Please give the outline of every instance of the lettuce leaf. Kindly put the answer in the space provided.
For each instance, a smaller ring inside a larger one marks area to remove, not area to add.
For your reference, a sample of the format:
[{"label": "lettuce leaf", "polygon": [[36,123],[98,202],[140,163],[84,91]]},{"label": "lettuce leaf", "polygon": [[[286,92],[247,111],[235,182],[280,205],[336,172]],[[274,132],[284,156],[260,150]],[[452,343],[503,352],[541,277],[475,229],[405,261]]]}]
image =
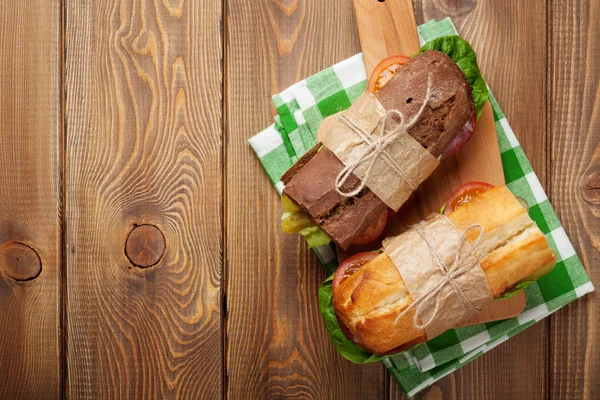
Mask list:
[{"label": "lettuce leaf", "polygon": [[483,107],[488,99],[488,90],[477,63],[475,52],[467,41],[458,36],[445,36],[433,40],[425,44],[420,50],[421,53],[428,50],[436,50],[447,54],[458,66],[464,74],[470,86],[477,116],[479,119]]},{"label": "lettuce leaf", "polygon": [[501,296],[494,299],[494,300],[505,299],[509,299],[523,290],[535,281],[536,280],[530,280],[532,281],[528,281],[522,282],[518,284],[512,289]]},{"label": "lettuce leaf", "polygon": [[328,279],[323,282],[320,287],[318,292],[320,312],[325,322],[326,329],[330,336],[333,343],[340,354],[345,358],[352,362],[359,364],[364,364],[379,361],[390,356],[385,356],[375,355],[361,348],[348,339],[341,329],[332,305],[332,286],[333,274]]},{"label": "lettuce leaf", "polygon": [[317,226],[313,226],[300,230],[299,233],[306,238],[309,248],[311,248],[329,244],[331,240],[324,231]]}]

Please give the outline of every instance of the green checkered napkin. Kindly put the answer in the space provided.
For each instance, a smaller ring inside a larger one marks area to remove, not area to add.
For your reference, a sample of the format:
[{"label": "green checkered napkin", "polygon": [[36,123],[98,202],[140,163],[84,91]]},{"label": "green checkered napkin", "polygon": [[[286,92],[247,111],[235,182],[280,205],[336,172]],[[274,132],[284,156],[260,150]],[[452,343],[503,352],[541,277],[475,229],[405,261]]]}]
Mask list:
[{"label": "green checkered napkin", "polygon": [[[499,106],[490,91],[490,100],[493,108],[498,138],[507,186],[515,195],[525,198],[530,206],[529,214],[546,236],[550,245],[558,256],[557,265],[551,273],[541,278],[526,289],[527,304],[524,312],[516,318],[450,330],[424,344],[402,353],[387,358],[383,361],[406,393],[411,396],[535,323],[570,302],[594,290],[593,286],[554,212],[542,187]],[[273,98],[278,114],[274,124],[249,140],[270,179],[280,194],[283,189],[280,177],[297,159],[314,145],[318,126],[325,117],[348,108],[366,87],[366,76],[362,56],[358,54],[294,85]],[[431,21],[418,27],[421,44],[439,37],[457,33],[449,18],[440,22]],[[315,249],[316,254],[331,274],[338,265],[334,246],[323,246]]]}]

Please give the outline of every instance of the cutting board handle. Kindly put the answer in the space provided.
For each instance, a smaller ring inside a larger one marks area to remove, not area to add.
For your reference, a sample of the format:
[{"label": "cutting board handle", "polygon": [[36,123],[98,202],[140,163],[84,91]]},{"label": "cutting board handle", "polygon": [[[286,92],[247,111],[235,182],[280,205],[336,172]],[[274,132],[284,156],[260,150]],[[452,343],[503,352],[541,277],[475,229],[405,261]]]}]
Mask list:
[{"label": "cutting board handle", "polygon": [[409,56],[417,53],[420,49],[412,0],[386,0],[382,2],[375,0],[354,0],[354,5],[360,41],[367,74],[369,75],[380,61],[390,56],[399,54]]}]

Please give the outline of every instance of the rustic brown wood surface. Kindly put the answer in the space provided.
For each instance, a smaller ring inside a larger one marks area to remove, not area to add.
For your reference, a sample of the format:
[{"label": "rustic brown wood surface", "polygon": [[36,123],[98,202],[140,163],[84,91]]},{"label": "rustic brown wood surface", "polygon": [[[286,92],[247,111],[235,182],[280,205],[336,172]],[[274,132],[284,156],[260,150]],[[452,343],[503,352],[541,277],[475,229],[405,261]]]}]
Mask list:
[{"label": "rustic brown wood surface", "polygon": [[[551,3],[551,56],[548,61],[548,79],[550,83],[548,116],[549,132],[548,148],[551,158],[548,173],[551,182],[549,196],[566,231],[596,286],[600,285],[600,93],[599,89],[600,69],[598,58],[600,51],[600,3],[596,1],[582,1],[564,2],[556,0]],[[595,347],[600,341],[600,300],[596,294],[573,303],[551,316],[549,330],[549,373],[548,394],[554,398],[600,398],[600,354]]]},{"label": "rustic brown wood surface", "polygon": [[[315,398],[405,398],[382,364],[356,366],[339,357],[329,342],[318,311],[316,292],[326,273],[299,237],[284,235],[279,229],[280,209],[277,196],[246,140],[272,121],[271,94],[360,50],[352,2],[345,0],[100,1],[92,2],[25,0],[0,4],[0,398]],[[600,5],[594,0],[557,1],[414,0],[416,23],[451,16],[458,30],[477,50],[481,67],[595,284],[600,284],[600,66]],[[427,399],[499,398],[544,398],[595,399],[600,397],[600,356],[595,348],[600,340],[600,307],[596,294],[576,301],[416,396]]]},{"label": "rustic brown wood surface", "polygon": [[57,398],[60,394],[63,375],[61,341],[61,171],[60,158],[62,119],[61,96],[61,2],[52,0],[29,1],[26,9],[18,2],[0,2],[0,396],[9,399],[44,398]]},{"label": "rustic brown wood surface", "polygon": [[117,394],[130,398],[219,398],[222,391],[223,354],[221,330],[222,224],[222,60],[221,3],[209,1],[147,3],[132,1],[68,2],[66,33],[66,239],[67,339],[66,349],[68,356],[66,391],[69,398],[110,398]]}]

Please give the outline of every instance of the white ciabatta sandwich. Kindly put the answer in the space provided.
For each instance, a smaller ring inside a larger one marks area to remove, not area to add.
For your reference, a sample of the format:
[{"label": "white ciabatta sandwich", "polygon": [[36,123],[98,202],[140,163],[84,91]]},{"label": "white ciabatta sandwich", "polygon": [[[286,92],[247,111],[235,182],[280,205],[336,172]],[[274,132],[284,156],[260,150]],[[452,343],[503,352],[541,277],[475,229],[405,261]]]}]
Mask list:
[{"label": "white ciabatta sandwich", "polygon": [[[320,288],[321,311],[326,321],[328,330],[342,354],[353,361],[366,362],[372,355],[383,355],[398,352],[430,339],[426,326],[444,317],[447,310],[440,309],[426,315],[433,316],[434,321],[424,321],[425,317],[418,315],[418,305],[428,301],[435,305],[435,294],[431,295],[432,288],[425,293],[429,298],[424,300],[422,291],[418,296],[412,295],[402,275],[402,266],[397,264],[423,254],[404,254],[391,256],[385,244],[382,252],[359,253],[343,262],[332,277]],[[517,198],[505,187],[493,187],[487,184],[473,183],[460,188],[446,205],[444,215],[434,217],[456,228],[469,249],[469,261],[458,261],[464,265],[455,266],[469,272],[474,267],[480,268],[482,280],[476,285],[485,287],[491,301],[523,288],[526,284],[549,272],[554,267],[556,258],[544,235],[530,217],[522,199]],[[407,232],[393,239],[387,243],[403,244],[411,235],[415,236],[416,226]],[[427,246],[416,246],[404,251],[410,253],[430,253]],[[440,243],[457,241],[451,237],[442,238]],[[352,347],[360,346],[357,352]]]}]

